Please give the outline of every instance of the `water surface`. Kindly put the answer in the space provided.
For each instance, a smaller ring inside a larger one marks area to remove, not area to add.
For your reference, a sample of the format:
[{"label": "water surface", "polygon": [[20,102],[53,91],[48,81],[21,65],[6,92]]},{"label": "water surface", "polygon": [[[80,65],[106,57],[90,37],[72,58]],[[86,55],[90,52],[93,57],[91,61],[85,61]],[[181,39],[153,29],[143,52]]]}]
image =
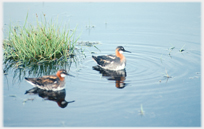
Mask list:
[{"label": "water surface", "polygon": [[[75,101],[69,104],[64,108],[59,107],[56,101],[46,100],[38,95],[31,95],[24,93],[33,87],[22,78],[30,76],[35,77],[40,75],[34,74],[29,75],[27,70],[20,80],[15,74],[19,75],[14,68],[9,70],[7,75],[3,77],[4,82],[3,91],[3,122],[5,127],[58,127],[62,126],[71,127],[201,127],[201,22],[201,3],[107,3],[94,3],[90,2],[84,3],[48,3],[3,3],[4,36],[7,37],[7,28],[10,22],[22,25],[28,11],[29,13],[28,21],[35,24],[35,15],[46,14],[46,19],[57,18],[63,24],[69,24],[70,28],[74,28],[78,25],[77,30],[77,34],[81,34],[79,41],[96,41],[102,43],[96,46],[101,50],[99,51],[93,47],[84,47],[86,56],[77,66],[72,63],[69,72],[76,77],[66,77],[65,101]],[[111,76],[105,76],[91,67],[97,64],[92,60],[91,55],[97,55],[114,54],[115,48],[120,45],[133,53],[124,53],[127,59],[126,76],[120,76],[121,82],[125,84],[118,88],[118,82]],[[53,72],[59,68],[64,66],[60,66],[52,68]],[[140,113],[142,104],[144,114]],[[172,78],[167,78],[167,74]],[[180,52],[181,48],[185,50]]]}]

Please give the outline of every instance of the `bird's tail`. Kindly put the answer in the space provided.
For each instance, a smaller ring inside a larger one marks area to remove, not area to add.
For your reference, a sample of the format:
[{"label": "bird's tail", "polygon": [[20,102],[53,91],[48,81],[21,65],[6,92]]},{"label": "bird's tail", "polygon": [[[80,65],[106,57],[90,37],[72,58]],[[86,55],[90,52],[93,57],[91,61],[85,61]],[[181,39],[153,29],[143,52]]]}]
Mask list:
[{"label": "bird's tail", "polygon": [[96,56],[92,56],[92,57],[94,60],[95,62],[97,58]]}]

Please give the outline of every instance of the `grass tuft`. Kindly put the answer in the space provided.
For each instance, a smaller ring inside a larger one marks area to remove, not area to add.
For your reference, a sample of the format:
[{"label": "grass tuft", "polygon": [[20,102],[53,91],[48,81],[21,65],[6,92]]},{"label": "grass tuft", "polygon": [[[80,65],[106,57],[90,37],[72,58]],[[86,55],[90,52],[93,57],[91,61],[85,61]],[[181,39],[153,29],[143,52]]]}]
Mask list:
[{"label": "grass tuft", "polygon": [[36,62],[37,64],[45,62],[50,62],[55,61],[63,58],[65,61],[70,55],[74,55],[75,46],[78,39],[79,38],[75,39],[75,36],[76,28],[73,30],[68,29],[66,26],[62,27],[56,24],[54,24],[52,20],[49,23],[46,19],[45,15],[44,14],[44,19],[40,21],[38,20],[38,16],[36,13],[36,25],[31,25],[33,24],[28,23],[27,18],[28,20],[28,14],[27,14],[24,25],[22,26],[18,26],[20,25],[14,26],[10,25],[9,28],[8,39],[4,40],[3,44],[4,54],[4,60],[13,60],[17,61],[21,64],[28,62]]}]

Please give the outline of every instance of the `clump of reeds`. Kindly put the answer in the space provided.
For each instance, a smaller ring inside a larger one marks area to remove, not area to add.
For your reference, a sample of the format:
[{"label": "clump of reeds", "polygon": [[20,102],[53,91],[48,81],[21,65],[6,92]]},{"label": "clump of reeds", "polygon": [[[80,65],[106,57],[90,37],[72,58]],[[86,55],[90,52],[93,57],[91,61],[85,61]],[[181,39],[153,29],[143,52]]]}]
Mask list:
[{"label": "clump of reeds", "polygon": [[24,80],[25,77],[33,76],[40,77],[46,75],[54,75],[60,69],[65,69],[68,71],[69,71],[71,66],[74,62],[75,67],[78,67],[82,62],[85,57],[85,55],[82,51],[82,49],[75,49],[74,51],[74,55],[69,57],[67,60],[63,60],[64,57],[62,57],[56,60],[40,62],[38,63],[29,61],[27,62],[17,61],[10,59],[4,60],[3,71],[4,75],[8,75],[10,71],[14,71],[10,73],[13,74],[13,83],[18,82]]},{"label": "clump of reeds", "polygon": [[46,21],[45,14],[44,15],[44,19],[40,21],[38,20],[38,16],[36,13],[36,25],[33,25],[27,22],[28,14],[27,14],[25,22],[23,26],[14,26],[10,25],[9,30],[8,39],[4,40],[3,44],[4,52],[4,60],[8,59],[18,61],[25,62],[29,61],[30,62],[34,62],[38,63],[48,61],[54,61],[60,58],[64,58],[65,60],[71,55],[74,53],[75,47],[77,40],[76,38],[75,40],[75,33],[76,29],[72,30],[66,28],[68,27],[65,26],[61,27],[53,22],[52,19],[50,22]]}]

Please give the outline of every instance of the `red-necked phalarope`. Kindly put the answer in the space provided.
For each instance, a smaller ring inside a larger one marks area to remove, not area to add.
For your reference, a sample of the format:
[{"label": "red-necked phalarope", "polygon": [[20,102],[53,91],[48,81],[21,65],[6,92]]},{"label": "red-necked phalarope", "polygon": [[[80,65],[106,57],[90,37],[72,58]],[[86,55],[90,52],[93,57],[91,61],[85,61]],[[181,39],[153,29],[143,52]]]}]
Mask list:
[{"label": "red-necked phalarope", "polygon": [[62,69],[61,70],[57,70],[59,71],[55,74],[57,75],[50,75],[37,78],[25,78],[26,81],[30,83],[34,86],[35,86],[41,89],[54,91],[61,90],[65,88],[65,83],[64,78],[66,75],[73,76],[69,74],[68,74],[66,70]]},{"label": "red-necked phalarope", "polygon": [[101,68],[111,70],[120,70],[125,68],[126,62],[125,56],[121,53],[126,52],[132,53],[129,51],[127,51],[123,48],[125,47],[119,46],[118,46],[115,51],[116,55],[110,55],[96,56],[92,56],[92,57],[97,63]]}]

